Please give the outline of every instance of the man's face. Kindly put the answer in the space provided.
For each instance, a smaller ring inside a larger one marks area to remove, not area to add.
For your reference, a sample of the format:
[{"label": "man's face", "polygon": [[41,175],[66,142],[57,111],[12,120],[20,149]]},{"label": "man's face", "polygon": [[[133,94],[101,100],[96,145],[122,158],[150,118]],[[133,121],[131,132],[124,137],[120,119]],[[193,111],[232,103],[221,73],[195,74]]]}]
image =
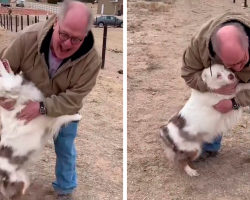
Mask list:
[{"label": "man's face", "polygon": [[79,24],[81,23],[76,22],[76,20],[71,20],[66,17],[63,21],[58,21],[58,19],[55,23],[54,30],[52,37],[52,47],[53,51],[57,57],[57,58],[62,59],[69,57],[75,53],[79,48],[83,42],[85,35],[86,30],[84,24]]},{"label": "man's face", "polygon": [[232,51],[226,51],[222,54],[221,59],[225,67],[229,68],[235,71],[241,71],[247,63],[249,59],[249,54],[248,50],[245,50],[240,47],[234,47],[236,48]]}]

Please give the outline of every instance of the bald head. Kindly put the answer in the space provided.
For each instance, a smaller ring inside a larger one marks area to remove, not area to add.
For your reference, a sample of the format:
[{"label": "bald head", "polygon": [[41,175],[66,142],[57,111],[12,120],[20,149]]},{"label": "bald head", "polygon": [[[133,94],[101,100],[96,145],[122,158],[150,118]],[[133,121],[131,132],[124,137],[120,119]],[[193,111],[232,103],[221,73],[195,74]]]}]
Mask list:
[{"label": "bald head", "polygon": [[248,49],[248,38],[243,27],[238,23],[228,23],[227,25],[219,26],[214,32],[211,39],[212,44],[214,52],[220,57],[221,57],[223,53],[228,52],[234,53],[234,52],[239,50],[239,48],[246,50]]},{"label": "bald head", "polygon": [[245,32],[244,28],[238,23],[231,23],[226,25],[225,25],[218,28],[213,34],[211,40],[213,49],[216,54],[216,56],[225,64],[223,65],[232,66],[240,66],[237,68],[242,69],[244,63],[245,65],[246,59],[246,54],[248,54],[248,48],[249,44],[247,35]]},{"label": "bald head", "polygon": [[244,49],[244,46],[241,41],[244,38],[240,38],[242,37],[242,35],[239,30],[234,26],[230,25],[228,26],[222,27],[217,33],[218,42],[220,50],[219,53],[220,57],[224,57],[225,55],[229,56],[229,57],[233,55],[237,52]]},{"label": "bald head", "polygon": [[63,22],[68,21],[74,25],[80,24],[84,27],[86,27],[86,30],[87,32],[91,30],[92,24],[92,19],[93,19],[91,10],[89,8],[86,4],[77,0],[65,0],[64,2],[63,0],[62,6],[59,8],[58,17],[59,22]]}]

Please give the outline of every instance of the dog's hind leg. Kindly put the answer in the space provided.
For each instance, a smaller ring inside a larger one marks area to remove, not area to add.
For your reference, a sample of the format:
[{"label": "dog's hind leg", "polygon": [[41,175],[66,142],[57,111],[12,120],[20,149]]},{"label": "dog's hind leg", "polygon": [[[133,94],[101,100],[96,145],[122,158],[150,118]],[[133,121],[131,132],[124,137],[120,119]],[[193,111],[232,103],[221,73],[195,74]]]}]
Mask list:
[{"label": "dog's hind leg", "polygon": [[185,171],[188,175],[192,177],[199,176],[199,172],[198,174],[197,170],[191,168],[189,164],[189,162],[194,160],[197,157],[198,151],[181,151],[183,152],[179,152],[177,156],[178,156],[178,161],[177,161],[180,168]]},{"label": "dog's hind leg", "polygon": [[193,169],[187,164],[184,169],[187,174],[192,177],[197,176],[199,176],[199,173],[197,172],[198,171]]}]

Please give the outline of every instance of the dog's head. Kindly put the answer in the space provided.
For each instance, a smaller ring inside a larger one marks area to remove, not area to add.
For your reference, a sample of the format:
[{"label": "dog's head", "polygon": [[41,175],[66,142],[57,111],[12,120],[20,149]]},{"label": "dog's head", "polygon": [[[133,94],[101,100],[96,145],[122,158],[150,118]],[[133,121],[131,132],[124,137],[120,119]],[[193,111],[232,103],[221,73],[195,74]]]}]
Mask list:
[{"label": "dog's head", "polygon": [[224,65],[219,64],[215,64],[208,68],[204,69],[201,76],[203,81],[205,82],[210,89],[218,89],[225,85],[233,83],[238,81],[237,77],[234,74],[231,70],[224,67]]},{"label": "dog's head", "polygon": [[26,192],[28,187],[29,187],[29,179],[25,171],[21,170],[16,170],[18,171],[13,172],[10,174],[6,172],[5,173],[1,173],[0,176],[1,181],[0,182],[0,190],[4,197],[8,199],[14,200],[21,199]]},{"label": "dog's head", "polygon": [[0,97],[6,98],[9,99],[16,99],[18,96],[20,89],[21,85],[22,87],[23,77],[20,75],[15,75],[12,70],[8,61],[9,60],[3,59],[5,60],[0,60]]}]

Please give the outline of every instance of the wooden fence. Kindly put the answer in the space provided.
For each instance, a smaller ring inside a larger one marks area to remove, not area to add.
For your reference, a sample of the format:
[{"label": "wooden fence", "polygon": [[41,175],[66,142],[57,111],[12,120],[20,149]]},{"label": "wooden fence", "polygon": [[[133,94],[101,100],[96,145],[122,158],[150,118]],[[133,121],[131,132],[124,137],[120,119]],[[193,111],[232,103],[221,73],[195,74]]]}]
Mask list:
[{"label": "wooden fence", "polygon": [[[32,24],[39,22],[39,16],[21,15],[2,14],[0,14],[0,15],[0,26],[8,30],[14,31],[17,32],[20,30],[23,30],[24,27],[29,25]],[[46,21],[48,18],[48,16],[46,16]]]}]

